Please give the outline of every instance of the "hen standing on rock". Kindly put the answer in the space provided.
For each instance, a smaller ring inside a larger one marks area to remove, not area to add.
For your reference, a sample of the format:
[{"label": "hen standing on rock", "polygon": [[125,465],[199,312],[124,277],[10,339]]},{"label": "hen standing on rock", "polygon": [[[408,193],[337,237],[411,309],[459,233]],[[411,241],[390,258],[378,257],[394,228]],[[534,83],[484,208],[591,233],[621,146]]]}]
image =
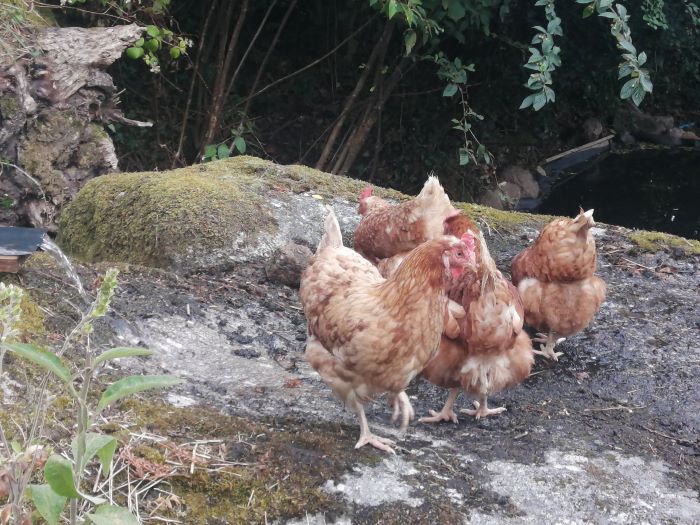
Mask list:
[{"label": "hen standing on rock", "polygon": [[360,213],[363,217],[354,235],[354,249],[373,263],[377,263],[383,259],[404,254],[426,241],[443,236],[443,222],[449,217],[458,213],[451,204],[447,195],[436,177],[430,176],[418,196],[411,200],[397,205],[391,205],[379,197],[372,196],[370,187],[360,194]]},{"label": "hen standing on rock", "polygon": [[[425,378],[437,386],[451,389],[447,400],[441,412],[430,411],[431,417],[421,418],[421,422],[458,421],[453,406],[459,391],[463,390],[478,399],[474,404],[476,408],[461,411],[478,419],[506,411],[505,407],[489,409],[487,402],[488,396],[510,386],[518,384],[528,377],[534,360],[530,339],[523,330],[523,308],[517,291],[496,267],[490,255],[482,234],[477,230],[477,262],[475,268],[468,268],[457,278],[453,280],[449,294],[450,298],[463,306],[466,315],[457,321],[460,326],[459,336],[453,340],[443,335],[438,353],[431,359],[422,373]],[[476,227],[469,218],[461,216],[450,221],[446,226],[453,233],[458,235],[464,231],[471,235]]]},{"label": "hen standing on rock", "polygon": [[518,254],[512,262],[512,281],[518,288],[524,304],[526,323],[541,331],[533,341],[543,343],[536,353],[557,361],[562,352],[554,352],[555,345],[564,340],[561,336],[568,336],[583,330],[591,321],[605,299],[606,287],[602,279],[594,275],[596,267],[596,250],[594,238],[590,230],[595,223],[593,219],[593,210],[582,211],[573,219],[564,218],[555,220],[546,225],[533,245]]},{"label": "hen standing on rock", "polygon": [[389,392],[396,396],[402,415],[402,429],[407,426],[413,410],[404,390],[437,350],[447,315],[448,301],[445,290],[449,279],[460,275],[473,256],[457,238],[445,236],[425,243],[410,253],[396,273],[385,281],[373,265],[351,249],[343,247],[340,228],[332,210],[325,221],[325,233],[309,266],[301,277],[300,298],[308,323],[308,339],[305,355],[307,360],[333,390],[359,417],[361,434],[355,448],[368,444],[391,453],[391,440],[370,433],[363,405],[379,394]]}]

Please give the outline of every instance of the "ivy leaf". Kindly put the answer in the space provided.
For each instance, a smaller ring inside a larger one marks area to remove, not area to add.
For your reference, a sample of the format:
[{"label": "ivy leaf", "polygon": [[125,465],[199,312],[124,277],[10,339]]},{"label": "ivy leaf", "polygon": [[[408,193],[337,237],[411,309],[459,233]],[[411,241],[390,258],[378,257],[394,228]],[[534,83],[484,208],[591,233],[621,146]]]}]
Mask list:
[{"label": "ivy leaf", "polygon": [[457,91],[459,87],[455,84],[450,83],[446,86],[443,92],[442,96],[445,97],[450,97],[454,95]]}]

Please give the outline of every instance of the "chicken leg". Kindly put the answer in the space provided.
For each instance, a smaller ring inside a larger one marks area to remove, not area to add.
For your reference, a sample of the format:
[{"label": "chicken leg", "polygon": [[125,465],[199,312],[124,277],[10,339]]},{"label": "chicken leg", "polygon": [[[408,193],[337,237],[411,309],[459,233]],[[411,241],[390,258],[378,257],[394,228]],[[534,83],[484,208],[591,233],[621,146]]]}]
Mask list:
[{"label": "chicken leg", "polygon": [[415,417],[415,412],[406,393],[403,391],[398,394],[391,394],[389,401],[393,408],[393,412],[390,420],[393,424],[398,418],[400,413],[402,417],[400,429],[402,432],[406,430],[410,421]]},{"label": "chicken leg", "polygon": [[461,412],[475,417],[477,420],[481,418],[499,414],[507,410],[506,407],[501,407],[493,409],[489,409],[487,403],[487,396],[485,395],[481,397],[481,401],[474,401],[473,403],[476,409],[463,409],[459,411]]},{"label": "chicken leg", "polygon": [[454,403],[460,391],[458,388],[452,388],[444,405],[440,412],[429,410],[431,417],[424,417],[419,419],[419,422],[424,423],[434,423],[444,421],[451,421],[456,424],[458,420],[457,416],[453,409]]},{"label": "chicken leg", "polygon": [[533,350],[533,353],[540,355],[552,360],[557,361],[559,356],[563,355],[563,352],[554,352],[555,346],[565,340],[565,338],[557,338],[555,333],[550,331],[547,335],[538,332],[532,342],[544,343],[540,345],[540,350]]},{"label": "chicken leg", "polygon": [[354,448],[358,449],[367,444],[368,444],[380,450],[393,454],[396,452],[389,446],[396,443],[392,440],[387,438],[383,438],[374,434],[370,431],[364,410],[364,408],[360,402],[355,400],[352,407],[358,417],[360,425],[360,436]]}]

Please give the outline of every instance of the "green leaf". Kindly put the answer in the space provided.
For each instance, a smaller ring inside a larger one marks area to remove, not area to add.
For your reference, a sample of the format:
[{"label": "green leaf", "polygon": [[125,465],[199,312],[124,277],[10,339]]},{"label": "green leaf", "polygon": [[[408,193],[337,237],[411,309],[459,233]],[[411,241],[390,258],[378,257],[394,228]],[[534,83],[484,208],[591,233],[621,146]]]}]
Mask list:
[{"label": "green leaf", "polygon": [[88,514],[87,517],[94,525],[140,525],[138,520],[127,509],[120,507],[109,505],[103,505],[98,507],[93,514]]},{"label": "green leaf", "polygon": [[170,56],[174,59],[178,59],[180,56],[182,52],[180,48],[178,47],[171,47],[169,51]]},{"label": "green leaf", "polygon": [[[622,40],[619,42],[619,46],[626,51],[636,56],[636,49],[632,43],[626,40]],[[619,3],[617,7],[620,7]]]},{"label": "green leaf", "polygon": [[244,154],[246,150],[246,142],[243,136],[239,136],[234,139],[233,144],[233,145],[237,150],[240,154]]},{"label": "green leaf", "polygon": [[114,437],[102,434],[92,433],[87,433],[85,441],[85,452],[82,458],[78,458],[78,436],[74,438],[71,445],[74,459],[79,466],[78,470],[82,471],[91,459],[96,455],[100,460],[103,472],[107,475],[109,473],[110,463],[116,450],[117,442]]},{"label": "green leaf", "polygon": [[457,91],[459,87],[455,84],[448,84],[445,88],[442,95],[444,97],[450,97],[454,95]]},{"label": "green leaf", "polygon": [[459,151],[459,165],[462,166],[467,165],[469,162],[470,158],[468,150],[465,148],[460,148]]},{"label": "green leaf", "polygon": [[207,145],[204,149],[203,156],[205,160],[208,159],[212,159],[216,158],[217,153],[217,149],[216,145]]},{"label": "green leaf", "polygon": [[102,353],[95,359],[94,364],[96,365],[111,360],[119,358],[130,357],[149,356],[153,354],[152,350],[146,348],[136,347],[116,347]]},{"label": "green leaf", "polygon": [[54,454],[47,461],[44,467],[44,476],[53,491],[59,495],[68,498],[78,498],[79,495],[75,487],[71,462],[61,456]]},{"label": "green leaf", "polygon": [[623,78],[627,76],[634,71],[634,69],[631,65],[627,64],[624,64],[619,67],[618,78],[618,80]]},{"label": "green leaf", "polygon": [[449,18],[456,22],[464,18],[466,14],[466,9],[461,1],[453,0],[449,5],[447,9],[447,14]]},{"label": "green leaf", "polygon": [[40,485],[28,485],[28,495],[39,513],[49,525],[59,525],[60,516],[66,504],[67,498],[56,493],[52,489],[48,484]]},{"label": "green leaf", "polygon": [[217,149],[217,158],[220,159],[228,158],[230,155],[230,151],[229,147],[225,144],[220,144]]},{"label": "green leaf", "polygon": [[536,112],[537,111],[542,108],[546,104],[547,100],[546,95],[543,93],[537,93],[533,101],[533,108]]},{"label": "green leaf", "polygon": [[519,108],[520,109],[525,109],[529,107],[533,104],[534,100],[534,94],[530,94],[532,95],[527,96],[522,102]]},{"label": "green leaf", "polygon": [[645,92],[643,88],[639,84],[634,90],[631,97],[633,102],[636,106],[639,106],[643,100],[645,96]]},{"label": "green leaf", "polygon": [[143,37],[141,37],[134,43],[134,47],[143,47],[145,41]]},{"label": "green leaf", "polygon": [[414,30],[410,30],[405,33],[404,37],[405,53],[407,56],[411,51],[415,45],[417,40],[417,35]]},{"label": "green leaf", "polygon": [[71,378],[69,370],[59,357],[52,353],[30,344],[20,343],[4,343],[2,346],[25,360],[32,362],[51,372],[64,382],[69,383]]},{"label": "green leaf", "polygon": [[637,62],[638,66],[642,66],[646,63],[647,59],[647,56],[645,52],[641,52],[638,56],[637,58]]},{"label": "green leaf", "polygon": [[398,5],[396,0],[389,0],[388,4],[387,5],[387,15],[390,20],[394,17],[398,10]]},{"label": "green leaf", "polygon": [[642,87],[645,92],[650,93],[653,91],[653,84],[649,76],[649,75],[644,72],[640,75],[639,79]]},{"label": "green leaf", "polygon": [[637,78],[632,78],[627,81],[622,87],[620,93],[620,98],[624,100],[630,98],[638,82]]},{"label": "green leaf", "polygon": [[130,47],[126,49],[126,54],[129,58],[134,59],[139,59],[144,56],[144,52],[143,48],[139,47]]},{"label": "green leaf", "polygon": [[149,25],[148,27],[147,25],[146,31],[149,36],[154,38],[160,36],[160,32],[159,28],[153,25]]},{"label": "green leaf", "polygon": [[182,380],[173,376],[163,375],[151,376],[133,376],[122,379],[109,386],[104,392],[98,404],[97,409],[98,412],[102,411],[108,405],[126,396],[143,391],[158,388],[166,388],[181,383]]},{"label": "green leaf", "polygon": [[582,18],[587,18],[591,16],[595,11],[595,9],[594,4],[588,4],[584,9],[582,13]]},{"label": "green leaf", "polygon": [[160,48],[160,40],[158,39],[150,39],[144,43],[144,48],[147,50],[154,53],[155,52]]}]

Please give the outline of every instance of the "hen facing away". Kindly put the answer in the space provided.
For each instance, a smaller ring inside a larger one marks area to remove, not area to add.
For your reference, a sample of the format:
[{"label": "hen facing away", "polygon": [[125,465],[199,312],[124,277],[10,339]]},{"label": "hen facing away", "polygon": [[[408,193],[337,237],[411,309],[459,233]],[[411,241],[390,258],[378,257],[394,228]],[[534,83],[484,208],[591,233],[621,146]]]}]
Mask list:
[{"label": "hen facing away", "polygon": [[[475,268],[468,268],[457,278],[453,279],[450,291],[450,298],[463,306],[466,315],[457,321],[460,325],[460,332],[454,340],[443,335],[438,352],[428,363],[422,373],[425,378],[437,386],[450,389],[447,401],[440,412],[431,411],[431,417],[422,418],[421,422],[458,421],[452,406],[461,390],[476,398],[475,409],[461,411],[478,419],[506,411],[504,407],[488,409],[488,396],[510,386],[518,384],[529,376],[534,360],[530,339],[523,330],[523,307],[517,291],[496,267],[489,253],[482,234],[478,233],[479,256]],[[470,227],[466,221],[461,221],[465,228]]]},{"label": "hen facing away", "polygon": [[360,196],[360,212],[363,216],[354,236],[354,249],[373,263],[400,254],[404,254],[426,241],[443,236],[443,223],[446,218],[457,213],[436,177],[430,176],[418,196],[411,200],[397,205],[391,205],[379,198],[371,196],[371,189],[364,190]]},{"label": "hen facing away", "polygon": [[344,403],[357,414],[360,424],[360,437],[355,448],[368,444],[390,453],[392,441],[372,434],[369,429],[363,405],[376,396],[388,391],[396,398],[403,417],[403,429],[407,425],[413,411],[404,390],[437,350],[448,313],[447,283],[450,278],[460,275],[471,259],[464,243],[454,237],[445,236],[425,243],[411,252],[396,273],[385,280],[372,264],[351,249],[343,247],[340,229],[332,210],[326,219],[324,235],[301,280],[300,298],[308,323],[308,337],[305,358]]},{"label": "hen facing away", "polygon": [[596,268],[596,245],[590,229],[594,225],[593,210],[582,211],[574,219],[556,219],[545,226],[534,244],[517,255],[512,262],[513,283],[518,287],[525,309],[525,322],[539,330],[534,342],[542,343],[536,353],[557,361],[562,352],[554,352],[555,346],[567,336],[577,333],[589,325],[605,298],[606,286],[602,279],[594,275]]}]

